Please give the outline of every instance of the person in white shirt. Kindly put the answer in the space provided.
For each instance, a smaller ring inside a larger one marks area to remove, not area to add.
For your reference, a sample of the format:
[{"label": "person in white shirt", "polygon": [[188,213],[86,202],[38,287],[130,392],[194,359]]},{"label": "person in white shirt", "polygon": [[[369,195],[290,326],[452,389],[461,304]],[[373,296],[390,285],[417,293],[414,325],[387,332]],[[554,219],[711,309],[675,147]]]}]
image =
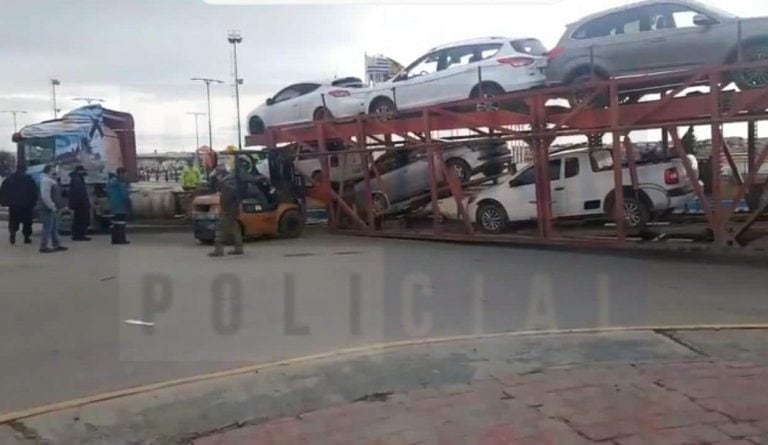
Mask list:
[{"label": "person in white shirt", "polygon": [[58,183],[55,178],[55,172],[52,165],[46,165],[43,170],[40,183],[41,217],[43,224],[43,228],[40,249],[40,253],[49,253],[69,250],[65,247],[61,246],[58,237],[59,224],[58,219],[58,215],[62,205],[62,200]]}]

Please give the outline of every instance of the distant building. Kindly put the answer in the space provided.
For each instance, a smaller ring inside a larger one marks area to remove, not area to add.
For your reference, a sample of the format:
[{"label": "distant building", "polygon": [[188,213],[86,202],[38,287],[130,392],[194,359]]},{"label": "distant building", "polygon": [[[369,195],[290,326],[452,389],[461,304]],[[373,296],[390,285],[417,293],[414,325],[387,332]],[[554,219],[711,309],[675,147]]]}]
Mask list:
[{"label": "distant building", "polygon": [[386,56],[380,55],[368,56],[366,53],[365,58],[365,66],[366,80],[368,84],[375,84],[384,82],[395,76],[404,68],[401,64]]}]

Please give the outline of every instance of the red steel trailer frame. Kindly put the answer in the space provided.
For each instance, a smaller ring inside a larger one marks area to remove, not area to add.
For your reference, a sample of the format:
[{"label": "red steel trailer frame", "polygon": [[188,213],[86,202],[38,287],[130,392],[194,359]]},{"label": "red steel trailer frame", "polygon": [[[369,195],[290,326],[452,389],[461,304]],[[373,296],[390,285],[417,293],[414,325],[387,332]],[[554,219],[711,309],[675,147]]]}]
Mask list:
[{"label": "red steel trailer frame", "polygon": [[[694,186],[711,241],[720,246],[746,245],[746,234],[767,207],[765,203],[744,216],[735,217],[736,207],[757,183],[757,174],[768,156],[768,147],[756,147],[757,123],[768,119],[768,87],[741,91],[730,86],[732,77],[743,70],[768,70],[768,62],[756,62],[734,65],[709,67],[682,73],[668,73],[607,80],[596,80],[582,85],[551,87],[507,94],[494,98],[469,100],[388,115],[365,115],[344,119],[328,119],[305,125],[272,127],[263,134],[246,136],[246,145],[274,147],[285,143],[313,143],[317,148],[315,155],[321,160],[324,181],[308,194],[327,203],[330,230],[347,233],[390,237],[592,246],[627,246],[630,240],[625,226],[624,193],[616,193],[614,209],[615,232],[612,237],[569,236],[553,224],[552,201],[548,171],[550,147],[558,137],[585,136],[593,140],[612,135],[615,190],[623,190],[622,161],[625,152],[633,188],[637,190],[637,174],[631,133],[640,130],[662,130],[663,140],[684,163],[686,175]],[[536,200],[539,230],[529,236],[517,234],[489,235],[475,233],[464,205],[464,190],[454,172],[446,167],[443,156],[443,144],[433,142],[434,137],[449,130],[460,130],[467,134],[462,143],[491,136],[505,141],[524,141],[530,148],[536,175]],[[426,151],[429,164],[430,192],[425,201],[431,202],[432,230],[384,227],[373,209],[370,177],[379,175],[373,162],[375,153],[401,149]],[[707,196],[686,154],[679,128],[703,125],[711,129],[712,141],[711,163],[713,182],[711,196]],[[345,196],[344,185],[335,188],[331,185],[329,160],[330,156],[359,156],[364,164],[367,203],[360,212]],[[745,123],[748,128],[748,173],[746,179],[739,173],[723,132],[724,124]],[[454,197],[462,225],[462,232],[448,230],[438,207],[438,199],[447,194]],[[622,92],[647,89],[648,85],[674,85],[656,94],[659,98],[626,104],[621,104]],[[736,196],[725,196],[721,185],[722,157],[726,158],[738,185]],[[571,108],[551,104],[574,95],[581,95],[581,105]],[[328,152],[329,140],[341,140],[355,149]],[[354,228],[342,230],[341,219],[350,220]],[[492,103],[498,110],[476,111]],[[733,205],[725,206],[725,199],[733,199]],[[706,90],[690,93],[692,87]]]}]

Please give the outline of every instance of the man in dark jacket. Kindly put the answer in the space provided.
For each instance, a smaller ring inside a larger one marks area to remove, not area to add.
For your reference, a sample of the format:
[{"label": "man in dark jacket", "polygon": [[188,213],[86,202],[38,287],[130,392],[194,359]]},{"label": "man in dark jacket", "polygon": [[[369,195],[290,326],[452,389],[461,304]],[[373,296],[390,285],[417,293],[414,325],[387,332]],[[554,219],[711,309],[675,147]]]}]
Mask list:
[{"label": "man in dark jacket", "polygon": [[242,233],[238,221],[240,209],[240,199],[237,182],[234,174],[230,173],[228,174],[223,166],[218,166],[216,172],[216,186],[220,196],[219,217],[217,222],[215,238],[215,247],[213,252],[209,253],[209,257],[219,257],[224,256],[224,243],[228,238],[232,238],[234,242],[234,249],[227,253],[230,255],[244,255],[243,246]]},{"label": "man in dark jacket", "polygon": [[33,216],[33,211],[38,199],[38,192],[36,183],[31,176],[26,173],[26,168],[20,165],[15,172],[6,178],[0,187],[0,205],[9,207],[9,222],[8,226],[10,234],[10,243],[15,245],[16,239],[16,234],[21,225],[25,244],[30,244],[31,240]]},{"label": "man in dark jacket", "polygon": [[70,174],[70,180],[68,197],[69,199],[68,206],[73,213],[72,230],[72,241],[88,241],[92,240],[87,236],[87,231],[90,224],[90,220],[91,206],[85,179],[87,173],[83,166],[78,166]]}]

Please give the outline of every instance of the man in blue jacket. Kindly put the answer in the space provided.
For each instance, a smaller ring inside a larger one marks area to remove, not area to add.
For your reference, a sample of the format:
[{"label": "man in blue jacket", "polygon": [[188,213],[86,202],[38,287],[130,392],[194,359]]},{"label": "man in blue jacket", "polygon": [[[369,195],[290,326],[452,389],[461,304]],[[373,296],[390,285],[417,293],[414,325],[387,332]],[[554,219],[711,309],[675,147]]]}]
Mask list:
[{"label": "man in blue jacket", "polygon": [[130,244],[126,237],[126,228],[128,216],[131,210],[130,188],[126,177],[126,172],[124,168],[118,168],[115,175],[111,174],[107,183],[107,192],[113,217],[112,220],[112,244]]}]

